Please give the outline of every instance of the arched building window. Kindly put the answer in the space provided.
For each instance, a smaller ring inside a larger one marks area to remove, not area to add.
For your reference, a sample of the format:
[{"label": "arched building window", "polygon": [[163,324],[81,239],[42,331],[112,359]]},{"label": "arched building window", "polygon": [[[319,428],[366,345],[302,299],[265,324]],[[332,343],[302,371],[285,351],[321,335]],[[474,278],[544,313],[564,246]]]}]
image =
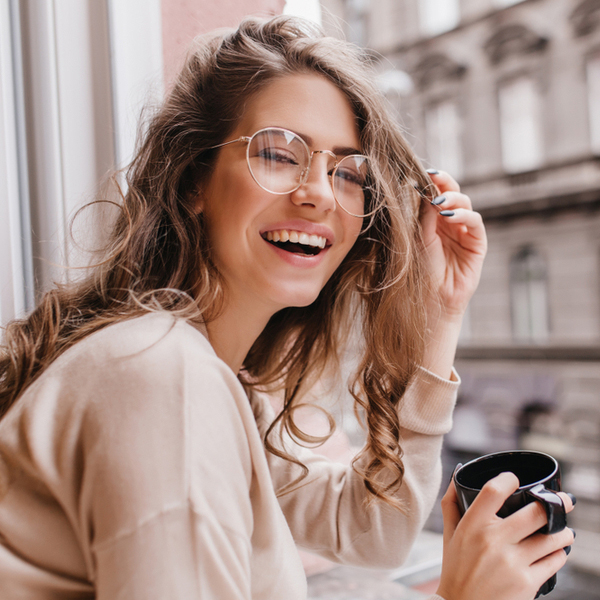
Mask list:
[{"label": "arched building window", "polygon": [[549,320],[546,264],[544,258],[533,248],[529,246],[523,248],[513,257],[510,267],[510,278],[512,310],[512,322],[513,336],[516,341],[524,343],[543,343],[548,339],[549,331]]}]

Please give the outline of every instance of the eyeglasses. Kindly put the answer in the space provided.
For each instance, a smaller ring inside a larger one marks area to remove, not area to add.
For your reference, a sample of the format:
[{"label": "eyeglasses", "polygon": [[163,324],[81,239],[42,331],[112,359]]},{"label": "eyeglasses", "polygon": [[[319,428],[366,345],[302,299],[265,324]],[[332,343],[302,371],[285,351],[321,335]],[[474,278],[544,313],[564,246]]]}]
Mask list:
[{"label": "eyeglasses", "polygon": [[315,154],[329,155],[327,170],[336,202],[345,212],[353,216],[362,218],[372,214],[376,211],[367,212],[366,204],[368,199],[367,186],[369,172],[367,156],[356,154],[345,156],[339,161],[333,152],[326,150],[315,150],[311,152],[306,143],[300,136],[286,129],[274,127],[269,127],[260,130],[250,137],[245,136],[214,146],[216,148],[239,142],[247,143],[246,157],[249,170],[255,182],[265,191],[280,195],[291,193],[300,188],[307,180],[311,166],[312,159]]}]

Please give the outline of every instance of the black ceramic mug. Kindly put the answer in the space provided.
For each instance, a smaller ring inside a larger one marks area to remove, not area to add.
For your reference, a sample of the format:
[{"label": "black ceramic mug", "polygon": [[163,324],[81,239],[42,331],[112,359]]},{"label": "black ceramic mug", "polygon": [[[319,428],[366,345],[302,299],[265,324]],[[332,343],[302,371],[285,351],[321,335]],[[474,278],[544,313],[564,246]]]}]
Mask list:
[{"label": "black ceramic mug", "polygon": [[[540,452],[526,451],[509,451],[485,455],[456,468],[453,478],[462,515],[472,503],[485,483],[503,472],[512,472],[518,477],[520,484],[518,490],[509,497],[497,514],[503,518],[515,512],[522,507],[534,501],[539,501],[545,509],[549,523],[540,530],[541,533],[554,534],[566,528],[566,514],[564,504],[556,492],[561,490],[561,477],[559,463],[551,456]],[[539,589],[536,598],[553,590],[556,584],[556,574]]]}]

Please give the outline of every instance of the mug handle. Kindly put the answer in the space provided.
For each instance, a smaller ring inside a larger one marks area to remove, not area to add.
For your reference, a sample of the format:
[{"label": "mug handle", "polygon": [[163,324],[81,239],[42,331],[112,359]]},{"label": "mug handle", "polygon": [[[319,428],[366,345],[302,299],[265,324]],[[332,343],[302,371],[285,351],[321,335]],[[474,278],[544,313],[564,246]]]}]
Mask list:
[{"label": "mug handle", "polygon": [[545,488],[543,484],[539,484],[529,489],[525,492],[538,501],[544,506],[548,520],[548,524],[539,531],[545,534],[554,534],[560,532],[567,526],[567,522],[565,508],[561,498],[554,492]]}]

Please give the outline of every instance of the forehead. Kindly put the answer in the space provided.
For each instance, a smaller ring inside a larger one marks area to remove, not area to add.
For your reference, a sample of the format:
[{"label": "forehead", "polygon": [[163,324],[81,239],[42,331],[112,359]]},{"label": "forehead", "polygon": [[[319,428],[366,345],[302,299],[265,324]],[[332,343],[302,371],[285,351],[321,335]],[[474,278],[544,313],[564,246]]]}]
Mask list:
[{"label": "forehead", "polygon": [[279,78],[268,85],[249,100],[236,130],[239,135],[251,135],[263,127],[274,126],[288,129],[311,139],[315,148],[326,149],[333,147],[351,147],[360,148],[359,134],[355,116],[349,100],[341,90],[323,76],[311,74],[305,75],[290,75]]}]

